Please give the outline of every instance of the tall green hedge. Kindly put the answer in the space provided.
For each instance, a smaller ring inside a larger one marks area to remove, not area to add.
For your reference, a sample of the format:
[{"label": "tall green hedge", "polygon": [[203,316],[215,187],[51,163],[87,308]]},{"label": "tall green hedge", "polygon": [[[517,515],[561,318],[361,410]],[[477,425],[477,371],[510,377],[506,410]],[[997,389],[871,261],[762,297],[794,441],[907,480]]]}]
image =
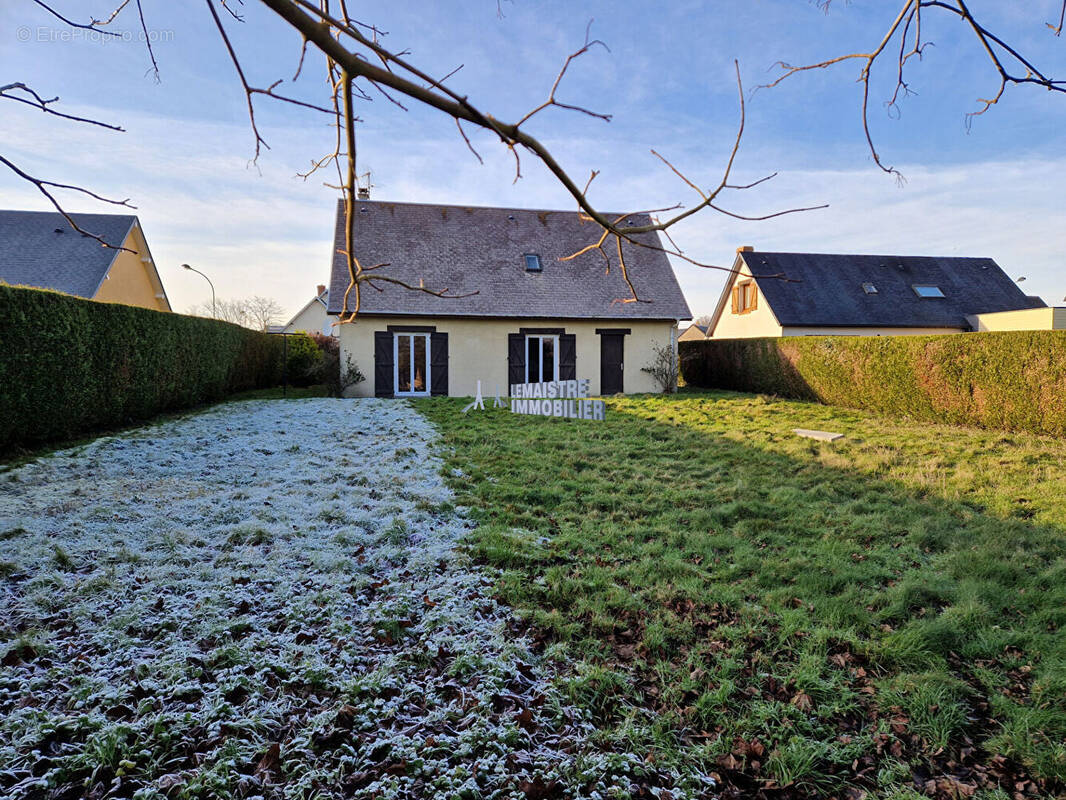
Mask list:
[{"label": "tall green hedge", "polygon": [[907,416],[917,419],[1066,436],[1066,331],[1016,331],[925,336],[849,337],[820,336],[680,342],[680,363],[683,377],[688,385],[763,393]]},{"label": "tall green hedge", "polygon": [[49,291],[0,285],[0,452],[72,436],[85,431],[114,426],[222,398],[231,392],[280,385],[283,371],[283,339],[223,322],[160,312],[130,306],[94,302]]}]

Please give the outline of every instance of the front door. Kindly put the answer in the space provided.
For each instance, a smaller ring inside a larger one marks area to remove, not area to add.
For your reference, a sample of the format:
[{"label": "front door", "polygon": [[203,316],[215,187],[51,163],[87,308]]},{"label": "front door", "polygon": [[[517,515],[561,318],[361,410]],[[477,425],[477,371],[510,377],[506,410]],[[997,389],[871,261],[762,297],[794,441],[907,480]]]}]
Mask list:
[{"label": "front door", "polygon": [[394,392],[396,396],[430,396],[429,333],[394,333]]},{"label": "front door", "polygon": [[601,345],[601,395],[615,394],[623,392],[623,364],[624,334],[605,333],[600,335]]}]

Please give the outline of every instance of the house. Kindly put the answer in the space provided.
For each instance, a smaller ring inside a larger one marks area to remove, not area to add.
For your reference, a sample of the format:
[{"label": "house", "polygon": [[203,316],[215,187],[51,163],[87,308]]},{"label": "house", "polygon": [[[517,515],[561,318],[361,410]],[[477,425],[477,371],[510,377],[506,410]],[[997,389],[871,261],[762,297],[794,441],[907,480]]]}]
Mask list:
[{"label": "house", "polygon": [[0,282],[53,290],[93,300],[131,305],[169,312],[171,308],[138,219],[135,215],[101,214],[70,214],[79,227],[104,239],[111,247],[102,246],[97,240],[78,232],[57,212],[38,212],[15,210],[0,210]]},{"label": "house", "polygon": [[969,315],[967,318],[972,330],[981,332],[1015,330],[1066,330],[1066,308],[1044,306],[1014,311],[1006,311]]},{"label": "house", "polygon": [[982,258],[760,252],[746,246],[738,249],[733,268],[712,317],[710,339],[813,335],[903,335],[955,333],[981,329],[976,318],[992,318],[1002,313],[1046,308],[1042,299],[1026,296],[992,259]]},{"label": "house", "polygon": [[678,341],[696,341],[706,339],[709,328],[707,325],[692,324],[685,329],[678,337]]},{"label": "house", "polygon": [[326,285],[317,285],[315,296],[287,323],[280,327],[280,332],[289,333],[304,332],[310,334],[336,335],[334,320],[327,313],[329,293]]},{"label": "house", "polygon": [[[592,394],[660,391],[657,382],[640,368],[650,364],[657,349],[676,348],[677,321],[692,317],[656,234],[641,234],[638,240],[651,247],[623,245],[629,275],[644,303],[624,303],[630,294],[620,272],[614,247],[587,253],[572,260],[560,260],[597,241],[600,229],[574,212],[400,203],[360,200],[354,209],[354,239],[362,265],[388,264],[379,273],[414,286],[468,296],[444,298],[385,282],[361,285],[361,308],[354,322],[340,326],[341,364],[350,357],[368,379],[354,388],[356,394],[383,396],[474,395],[480,379],[484,393],[507,395],[511,384],[588,378]],[[344,205],[338,204],[328,313],[342,313],[349,282],[345,248]],[[648,224],[647,215],[633,215],[631,225]],[[354,309],[354,297],[349,293],[346,310]]]}]

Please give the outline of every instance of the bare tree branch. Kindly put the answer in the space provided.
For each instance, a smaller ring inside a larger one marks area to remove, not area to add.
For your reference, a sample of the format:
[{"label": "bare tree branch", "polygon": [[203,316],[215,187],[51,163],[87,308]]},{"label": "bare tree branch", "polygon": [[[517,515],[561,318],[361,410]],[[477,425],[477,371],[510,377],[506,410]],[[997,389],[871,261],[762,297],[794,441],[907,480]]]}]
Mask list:
[{"label": "bare tree branch", "polygon": [[[22,82],[16,82],[0,87],[0,98],[7,99],[22,103],[38,109],[49,114],[73,121],[85,123],[102,127],[119,132],[126,132],[122,127],[93,119],[64,113],[51,108],[51,104],[59,101],[59,96],[49,99],[45,99],[35,91]],[[12,94],[15,91],[21,91],[30,97],[22,97]]]},{"label": "bare tree branch", "polygon": [[58,12],[42,0],[31,0],[37,5],[58,19],[66,24],[76,28],[88,30],[99,30],[101,34],[111,36],[119,36],[120,34],[111,31],[101,30],[101,26],[108,24],[121,12],[124,7],[128,4],[129,0],[124,0],[110,15],[106,21],[101,21],[94,18],[88,23],[77,23]]},{"label": "bare tree branch", "polygon": [[[979,109],[966,115],[966,127],[970,126],[974,117],[982,115],[999,102],[1008,86],[1029,84],[1043,87],[1049,91],[1066,93],[1066,81],[1053,79],[1038,68],[1030,59],[978,21],[964,0],[906,0],[876,47],[869,51],[845,54],[819,62],[798,66],[780,62],[774,65],[783,71],[775,80],[758,88],[772,88],[798,73],[828,68],[847,61],[857,60],[862,64],[859,81],[862,85],[861,113],[864,133],[870,153],[879,168],[902,181],[902,176],[898,170],[884,164],[875,146],[869,123],[870,79],[873,66],[880,59],[890,43],[898,36],[900,41],[896,65],[896,88],[886,104],[889,113],[899,115],[899,96],[910,93],[904,74],[905,68],[913,57],[921,58],[924,50],[931,42],[922,42],[923,9],[934,9],[956,17],[966,23],[983,52],[993,65],[999,78],[999,84],[993,96],[978,99]],[[1062,1],[1059,24],[1046,23],[1056,36],[1060,35],[1066,15],[1066,0]],[[820,7],[827,12],[832,0],[821,0]],[[907,42],[912,26],[914,31],[909,50]]]},{"label": "bare tree branch", "polygon": [[[604,42],[591,38],[591,21],[587,24],[583,45],[565,59],[550,88],[547,99],[513,122],[507,123],[483,111],[446,83],[463,65],[436,79],[405,59],[406,51],[387,48],[380,42],[386,32],[351,17],[345,0],[336,0],[337,14],[331,8],[331,0],[260,0],[301,35],[301,53],[293,81],[300,76],[309,46],[325,56],[331,108],[278,93],[279,80],[264,89],[252,86],[213,0],[204,0],[244,90],[249,120],[255,141],[253,164],[267,145],[256,119],[254,96],[262,95],[332,116],[337,132],[335,151],[312,161],[303,179],[332,164],[339,174],[334,187],[342,191],[346,213],[345,255],[350,279],[342,305],[349,320],[361,309],[361,284],[380,290],[380,285],[389,283],[440,297],[461,297],[448,289],[412,285],[374,271],[381,265],[364,269],[354,250],[354,209],[358,199],[354,99],[370,99],[369,91],[377,92],[402,109],[408,108],[401,98],[432,107],[453,117],[462,140],[480,162],[481,158],[463,124],[483,129],[497,137],[515,158],[515,182],[522,177],[521,153],[528,153],[543,163],[576,202],[579,215],[600,229],[598,240],[567,258],[574,258],[594,250],[599,252],[610,270],[611,260],[606,249],[612,236],[621,274],[632,295],[619,302],[647,302],[639,296],[626,263],[623,244],[659,250],[705,268],[724,269],[719,266],[701,263],[683,254],[670,237],[669,249],[638,239],[641,235],[661,232],[707,208],[740,219],[764,219],[809,209],[793,209],[749,217],[728,210],[719,200],[723,192],[758,186],[772,175],[743,186],[730,180],[745,127],[745,105],[739,65],[735,65],[740,108],[738,132],[719,182],[704,190],[653,149],[653,154],[700,197],[689,209],[677,204],[648,213],[677,212],[666,218],[652,217],[634,225],[630,214],[611,220],[590,202],[587,192],[598,173],[595,169],[581,189],[543,143],[526,130],[526,125],[551,106],[609,121],[610,115],[558,100],[558,92],[573,62],[598,45],[608,50]],[[38,96],[17,97],[1,94],[49,112],[48,102]],[[217,0],[236,22],[244,20],[229,4],[235,0]],[[124,0],[103,24],[94,19],[87,28],[109,23],[131,0]],[[136,0],[142,31],[147,32],[141,0]],[[159,69],[149,45],[153,68]]]},{"label": "bare tree branch", "polygon": [[100,236],[80,227],[64,209],[49,189],[52,188],[72,191],[84,194],[102,202],[135,209],[130,203],[128,198],[124,200],[117,200],[105,197],[79,186],[55,182],[37,178],[27,173],[5,157],[0,154],[0,162],[6,166],[22,179],[34,185],[51,203],[70,225],[76,231],[99,242],[103,247],[131,252],[128,248],[114,245],[106,241]]}]

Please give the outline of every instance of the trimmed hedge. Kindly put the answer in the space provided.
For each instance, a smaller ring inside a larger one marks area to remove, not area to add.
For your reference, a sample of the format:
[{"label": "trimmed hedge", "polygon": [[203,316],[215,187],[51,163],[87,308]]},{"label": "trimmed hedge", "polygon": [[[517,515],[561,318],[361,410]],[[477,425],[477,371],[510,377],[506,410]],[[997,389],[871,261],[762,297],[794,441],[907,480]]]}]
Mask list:
[{"label": "trimmed hedge", "polygon": [[926,336],[840,337],[824,336],[694,341],[679,343],[681,372],[688,385],[761,393],[876,411],[923,420],[1066,436],[1066,331],[1014,331]]},{"label": "trimmed hedge", "polygon": [[54,292],[0,285],[0,452],[70,437],[86,431],[122,425],[167,411],[199,405],[239,391],[280,385],[283,372],[283,339],[219,321],[160,312],[124,305],[94,302]]}]

